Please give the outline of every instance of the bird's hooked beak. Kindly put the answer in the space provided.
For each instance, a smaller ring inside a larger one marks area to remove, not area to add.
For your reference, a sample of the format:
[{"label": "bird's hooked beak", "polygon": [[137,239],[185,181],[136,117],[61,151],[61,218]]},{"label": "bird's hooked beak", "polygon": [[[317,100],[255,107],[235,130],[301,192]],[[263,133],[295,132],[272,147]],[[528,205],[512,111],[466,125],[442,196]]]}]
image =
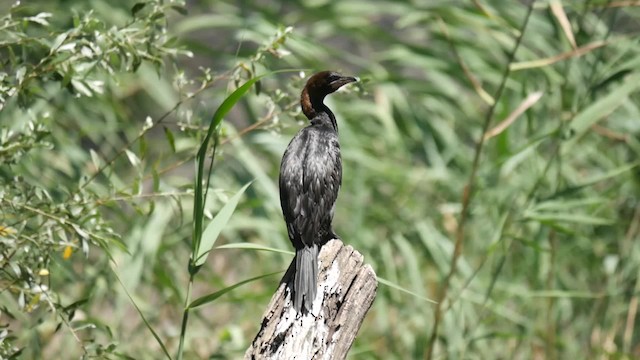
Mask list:
[{"label": "bird's hooked beak", "polygon": [[334,91],[345,85],[349,83],[356,82],[358,81],[358,79],[354,77],[346,76],[341,76],[336,79],[330,82],[330,87],[335,90]]}]

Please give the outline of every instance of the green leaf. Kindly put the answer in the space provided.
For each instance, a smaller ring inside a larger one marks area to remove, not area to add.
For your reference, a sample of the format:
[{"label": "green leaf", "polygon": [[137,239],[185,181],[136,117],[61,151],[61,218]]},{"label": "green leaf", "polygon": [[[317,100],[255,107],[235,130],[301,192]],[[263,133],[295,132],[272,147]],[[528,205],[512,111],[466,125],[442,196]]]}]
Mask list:
[{"label": "green leaf", "polygon": [[140,137],[139,146],[139,150],[140,156],[143,160],[146,157],[148,145],[144,136],[142,136]]},{"label": "green leaf", "polygon": [[41,12],[34,16],[23,18],[27,21],[37,23],[43,26],[49,26],[49,23],[47,19],[53,16],[53,14],[45,12]]},{"label": "green leaf", "polygon": [[75,68],[73,67],[69,67],[68,69],[64,74],[62,78],[62,87],[68,87],[75,74]]},{"label": "green leaf", "polygon": [[575,208],[580,209],[586,206],[600,204],[606,202],[607,198],[597,197],[592,198],[572,199],[553,200],[540,202],[531,208],[532,212],[551,211],[558,211],[562,210],[566,211]]},{"label": "green leaf", "polygon": [[[194,221],[192,249],[192,256],[198,254],[193,259],[197,260],[202,256],[201,245],[205,200],[204,181],[204,170],[207,151],[212,137],[224,117],[251,87],[255,82],[267,75],[263,75],[251,79],[237,89],[223,101],[216,111],[213,116],[206,135],[201,145],[197,154],[197,165],[195,185],[194,204]],[[197,272],[197,268],[192,267],[197,264],[193,263],[190,266],[190,272]],[[209,252],[210,247],[205,251]],[[215,157],[215,150],[213,155]]]},{"label": "green leaf", "polygon": [[93,149],[90,149],[90,155],[94,166],[96,170],[100,169],[101,164],[100,157]]},{"label": "green leaf", "polygon": [[244,242],[242,243],[235,243],[227,244],[216,247],[216,249],[245,249],[250,250],[265,251],[285,254],[290,255],[296,254],[292,251],[279,249],[260,245],[251,243]]},{"label": "green leaf", "polygon": [[50,48],[51,52],[52,53],[56,51],[64,42],[67,39],[68,35],[66,32],[58,35],[57,35],[52,44]]},{"label": "green leaf", "polygon": [[127,149],[125,149],[125,153],[128,159],[132,166],[137,167],[139,166],[141,162],[137,155],[131,151]]},{"label": "green leaf", "polygon": [[606,88],[613,84],[618,82],[629,74],[633,72],[633,70],[628,68],[623,69],[618,71],[608,77],[592,87],[592,93],[596,93],[601,90],[606,90]]},{"label": "green leaf", "polygon": [[152,21],[156,21],[165,17],[165,14],[161,12],[158,11],[158,12],[153,13],[150,18]]},{"label": "green leaf", "polygon": [[596,225],[608,225],[614,223],[614,221],[610,219],[603,218],[586,215],[582,214],[564,213],[545,213],[525,212],[524,219],[538,221],[544,223],[570,222],[574,223]]},{"label": "green leaf", "polygon": [[142,58],[135,54],[136,53],[132,54],[132,71],[135,72],[136,72],[142,63]]},{"label": "green leaf", "polygon": [[140,181],[140,177],[138,176],[136,176],[131,186],[131,194],[133,195],[137,195],[141,194],[142,188]]},{"label": "green leaf", "polygon": [[157,193],[158,192],[160,191],[160,179],[156,166],[153,166],[152,170],[153,184],[153,189],[152,191]]},{"label": "green leaf", "polygon": [[248,183],[236,193],[218,213],[212,221],[211,221],[202,234],[200,246],[197,250],[195,258],[195,266],[201,266],[205,262],[208,255],[222,230],[226,225],[234,211],[243,193],[252,182]]},{"label": "green leaf", "polygon": [[639,165],[638,161],[630,164],[625,165],[612,170],[606,173],[597,175],[589,178],[577,186],[584,187],[589,186],[611,178],[613,178],[631,170]]},{"label": "green leaf", "polygon": [[165,127],[164,126],[164,130],[165,136],[167,139],[174,154],[176,152],[175,139],[173,134],[169,128]]},{"label": "green leaf", "polygon": [[138,2],[140,3],[136,3],[131,9],[131,13],[133,17],[134,16],[148,4],[145,2]]},{"label": "green leaf", "polygon": [[628,76],[623,83],[608,94],[581,111],[571,122],[570,127],[575,135],[564,145],[563,150],[566,151],[593,125],[605,117],[613,112],[626,101],[629,95],[640,88],[640,74],[633,74]]},{"label": "green leaf", "polygon": [[640,163],[635,162],[630,164],[624,165],[603,174],[599,174],[589,178],[585,180],[578,184],[561,189],[547,199],[560,198],[571,195],[580,190],[609,179],[614,178],[618,176],[631,170],[639,165]]},{"label": "green leaf", "polygon": [[192,309],[211,302],[215,301],[216,299],[242,285],[264,278],[277,274],[283,273],[284,270],[279,271],[255,277],[245,280],[223,289],[218,291],[201,297],[195,300],[188,305],[188,309]]},{"label": "green leaf", "polygon": [[187,10],[184,6],[174,4],[170,6],[173,10],[184,16],[188,15],[188,11]]},{"label": "green leaf", "polygon": [[71,83],[74,89],[78,92],[85,96],[90,97],[93,95],[93,94],[90,89],[83,81],[75,79],[71,79]]}]

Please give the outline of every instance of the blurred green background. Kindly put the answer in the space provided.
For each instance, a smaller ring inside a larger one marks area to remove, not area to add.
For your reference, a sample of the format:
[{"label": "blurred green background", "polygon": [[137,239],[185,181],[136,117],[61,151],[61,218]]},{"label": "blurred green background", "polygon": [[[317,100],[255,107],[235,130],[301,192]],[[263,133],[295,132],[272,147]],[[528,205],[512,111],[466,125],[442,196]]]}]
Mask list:
[{"label": "blurred green background", "polygon": [[[0,4],[0,43],[0,358],[164,358],[135,303],[173,357],[177,350],[188,280],[193,222],[195,156],[215,110],[236,87],[255,76],[285,69],[260,80],[223,119],[210,180],[205,225],[242,186],[252,181],[214,246],[230,247],[213,251],[195,280],[192,298],[219,291],[245,279],[287,269],[292,254],[239,248],[245,244],[291,251],[280,209],[277,182],[280,158],[289,140],[306,121],[297,104],[305,79],[315,71],[330,69],[360,77],[361,82],[327,98],[339,121],[344,173],[333,226],[391,286],[383,285],[349,355],[355,359],[418,359],[430,354],[439,359],[630,359],[640,357],[638,307],[640,259],[639,155],[640,151],[640,12],[635,2],[613,1],[328,1],[151,1],[57,0]],[[259,328],[261,316],[280,279],[279,274],[248,283],[191,312],[186,334],[184,358],[240,359]],[[436,312],[442,315],[430,350]],[[440,308],[425,299],[440,300]]]}]

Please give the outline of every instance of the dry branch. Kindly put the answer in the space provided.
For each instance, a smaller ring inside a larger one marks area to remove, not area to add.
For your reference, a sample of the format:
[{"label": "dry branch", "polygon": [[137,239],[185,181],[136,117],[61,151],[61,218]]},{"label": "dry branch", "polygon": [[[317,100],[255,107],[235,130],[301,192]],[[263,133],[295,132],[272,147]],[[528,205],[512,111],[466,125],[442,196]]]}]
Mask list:
[{"label": "dry branch", "polygon": [[344,359],[353,342],[366,314],[371,306],[376,295],[377,285],[376,275],[370,265],[364,264],[362,255],[349,246],[345,246],[340,240],[332,240],[322,247],[319,257],[318,294],[314,301],[311,313],[301,315],[294,310],[291,298],[290,285],[293,279],[293,262],[281,281],[264,314],[259,331],[245,355],[245,359]]}]

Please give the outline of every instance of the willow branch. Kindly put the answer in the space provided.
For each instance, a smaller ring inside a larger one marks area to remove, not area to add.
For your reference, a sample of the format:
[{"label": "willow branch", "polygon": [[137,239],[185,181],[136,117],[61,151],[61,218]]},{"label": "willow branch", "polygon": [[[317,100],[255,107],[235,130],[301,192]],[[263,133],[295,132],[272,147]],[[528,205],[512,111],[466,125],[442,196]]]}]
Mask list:
[{"label": "willow branch", "polygon": [[443,316],[442,311],[442,307],[443,301],[447,296],[451,281],[456,272],[457,263],[461,253],[464,239],[464,229],[467,218],[472,197],[481,155],[485,142],[484,135],[489,128],[497,105],[506,85],[511,72],[510,66],[514,61],[516,53],[521,43],[524,36],[526,27],[533,9],[534,1],[530,1],[524,21],[521,27],[513,49],[509,55],[508,62],[505,68],[500,85],[494,97],[495,101],[489,108],[484,120],[483,127],[480,137],[476,145],[471,174],[462,194],[462,208],[458,228],[456,232],[456,240],[454,250],[452,255],[450,268],[444,281],[443,287],[438,296],[434,312],[434,323],[432,331],[425,354],[425,359],[429,360],[432,359],[435,342],[438,336],[438,328]]}]

